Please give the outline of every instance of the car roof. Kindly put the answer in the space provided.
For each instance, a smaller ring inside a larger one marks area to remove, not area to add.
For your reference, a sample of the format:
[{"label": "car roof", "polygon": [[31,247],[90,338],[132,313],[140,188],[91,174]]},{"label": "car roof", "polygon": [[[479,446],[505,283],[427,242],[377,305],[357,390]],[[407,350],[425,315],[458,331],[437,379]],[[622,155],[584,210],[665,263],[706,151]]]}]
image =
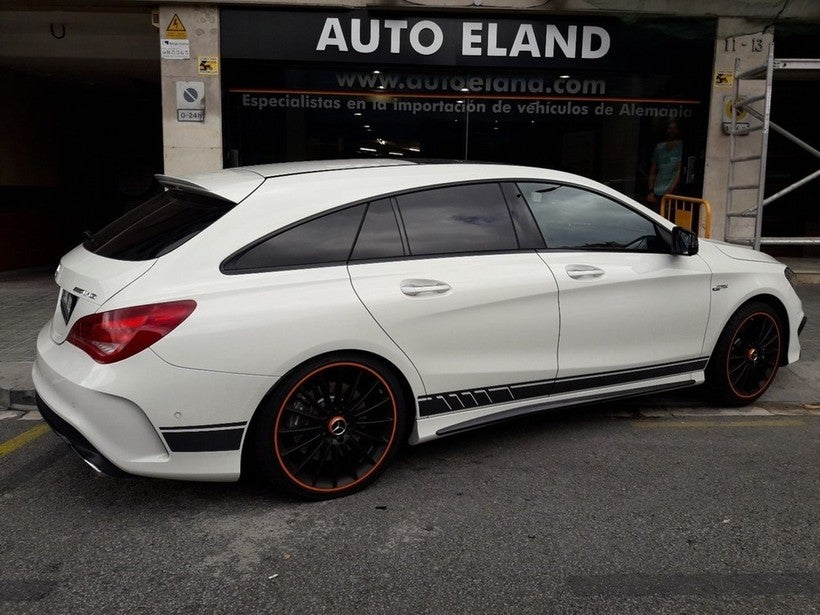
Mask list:
[{"label": "car roof", "polygon": [[266,179],[294,175],[343,170],[418,165],[420,161],[393,159],[332,159],[264,164],[228,169],[201,174],[172,176],[160,174],[156,175],[157,180],[164,186],[205,194],[214,195],[237,203],[251,194]]},{"label": "car roof", "polygon": [[[208,230],[214,230],[208,239],[214,249],[226,254],[237,250],[264,232],[280,228],[336,208],[430,187],[442,187],[457,184],[508,181],[531,181],[553,183],[582,187],[640,207],[639,203],[611,188],[594,180],[562,171],[517,165],[458,161],[406,161],[362,159],[287,163],[228,169],[203,175],[177,178],[164,177],[160,180],[169,186],[215,195],[242,204],[233,208]],[[672,223],[642,207],[644,215],[671,229]]]},{"label": "car roof", "polygon": [[456,181],[460,172],[466,172],[470,179],[477,180],[481,176],[486,179],[515,176],[526,177],[534,172],[543,178],[542,173],[549,172],[564,179],[572,177],[585,182],[590,180],[556,171],[498,163],[433,159],[393,159],[371,158],[367,159],[336,159],[275,163],[225,169],[201,174],[175,176],[158,174],[156,178],[164,186],[222,198],[238,203],[254,192],[265,180],[310,174],[320,174],[324,177],[341,172],[343,177],[348,172],[355,174],[375,172],[372,177],[384,174],[395,177],[395,171],[402,167],[409,171],[415,167],[414,177],[448,174]]},{"label": "car roof", "polygon": [[[291,190],[310,196],[310,203],[298,203],[291,198],[276,208],[284,210],[295,208],[307,215],[323,210],[334,202],[340,204],[371,196],[435,185],[466,181],[500,181],[531,180],[563,183],[589,188],[622,200],[632,200],[610,187],[585,177],[557,170],[517,165],[468,161],[374,159],[340,159],[277,163],[227,169],[204,174],[176,177],[158,175],[157,179],[166,186],[219,197],[238,204],[259,189],[264,193]],[[308,182],[305,176],[310,174],[314,175]],[[652,215],[654,219],[666,221],[658,216]]]},{"label": "car roof", "polygon": [[419,163],[411,160],[393,159],[333,159],[329,160],[319,160],[277,163],[249,166],[243,168],[257,173],[267,178],[289,175],[328,171],[365,168],[414,165]]}]

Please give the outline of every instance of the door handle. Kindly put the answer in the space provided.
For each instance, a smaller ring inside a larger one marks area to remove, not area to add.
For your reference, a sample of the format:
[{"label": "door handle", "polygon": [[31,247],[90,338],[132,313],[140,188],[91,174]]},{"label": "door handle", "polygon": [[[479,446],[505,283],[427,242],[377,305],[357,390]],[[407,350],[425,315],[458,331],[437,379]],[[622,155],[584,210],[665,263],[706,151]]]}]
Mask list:
[{"label": "door handle", "polygon": [[567,265],[565,269],[570,278],[577,279],[596,278],[604,275],[605,271],[597,267],[586,265]]},{"label": "door handle", "polygon": [[402,293],[408,296],[413,296],[435,294],[444,294],[451,290],[451,286],[441,281],[424,279],[409,279],[401,282],[400,288]]}]

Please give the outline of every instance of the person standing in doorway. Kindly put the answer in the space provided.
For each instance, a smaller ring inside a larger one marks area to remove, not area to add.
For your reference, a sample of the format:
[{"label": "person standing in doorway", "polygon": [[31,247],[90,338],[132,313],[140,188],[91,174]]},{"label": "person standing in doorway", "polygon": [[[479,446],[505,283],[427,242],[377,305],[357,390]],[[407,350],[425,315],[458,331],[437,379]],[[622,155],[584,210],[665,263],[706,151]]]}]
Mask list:
[{"label": "person standing in doorway", "polygon": [[676,121],[672,120],[666,124],[666,141],[658,143],[654,148],[648,180],[648,190],[647,201],[651,209],[659,212],[661,199],[667,194],[673,194],[678,187],[680,180],[683,144],[678,137],[678,125]]}]

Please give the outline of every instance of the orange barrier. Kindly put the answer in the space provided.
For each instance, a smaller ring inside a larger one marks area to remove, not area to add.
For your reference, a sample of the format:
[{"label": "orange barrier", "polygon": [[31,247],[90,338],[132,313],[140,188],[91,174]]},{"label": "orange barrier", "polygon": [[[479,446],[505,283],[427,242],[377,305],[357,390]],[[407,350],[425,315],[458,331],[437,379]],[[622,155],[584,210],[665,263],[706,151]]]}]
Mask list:
[{"label": "orange barrier", "polygon": [[695,232],[700,236],[708,239],[711,235],[712,214],[710,202],[708,200],[669,194],[662,197],[660,208],[660,214],[677,225]]}]

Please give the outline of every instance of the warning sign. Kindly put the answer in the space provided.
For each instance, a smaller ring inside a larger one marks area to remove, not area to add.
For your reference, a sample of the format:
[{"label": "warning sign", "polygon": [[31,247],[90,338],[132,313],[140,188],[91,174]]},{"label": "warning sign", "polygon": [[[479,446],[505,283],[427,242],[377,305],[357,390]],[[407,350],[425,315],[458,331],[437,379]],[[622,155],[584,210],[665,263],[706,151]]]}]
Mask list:
[{"label": "warning sign", "polygon": [[715,73],[714,86],[719,87],[728,88],[733,86],[734,72],[733,70],[722,70],[718,69]]},{"label": "warning sign", "polygon": [[201,75],[219,75],[218,60],[218,56],[198,56],[198,73]]},{"label": "warning sign", "polygon": [[187,39],[187,32],[181,20],[176,13],[174,14],[166,30],[166,38],[171,39]]}]

